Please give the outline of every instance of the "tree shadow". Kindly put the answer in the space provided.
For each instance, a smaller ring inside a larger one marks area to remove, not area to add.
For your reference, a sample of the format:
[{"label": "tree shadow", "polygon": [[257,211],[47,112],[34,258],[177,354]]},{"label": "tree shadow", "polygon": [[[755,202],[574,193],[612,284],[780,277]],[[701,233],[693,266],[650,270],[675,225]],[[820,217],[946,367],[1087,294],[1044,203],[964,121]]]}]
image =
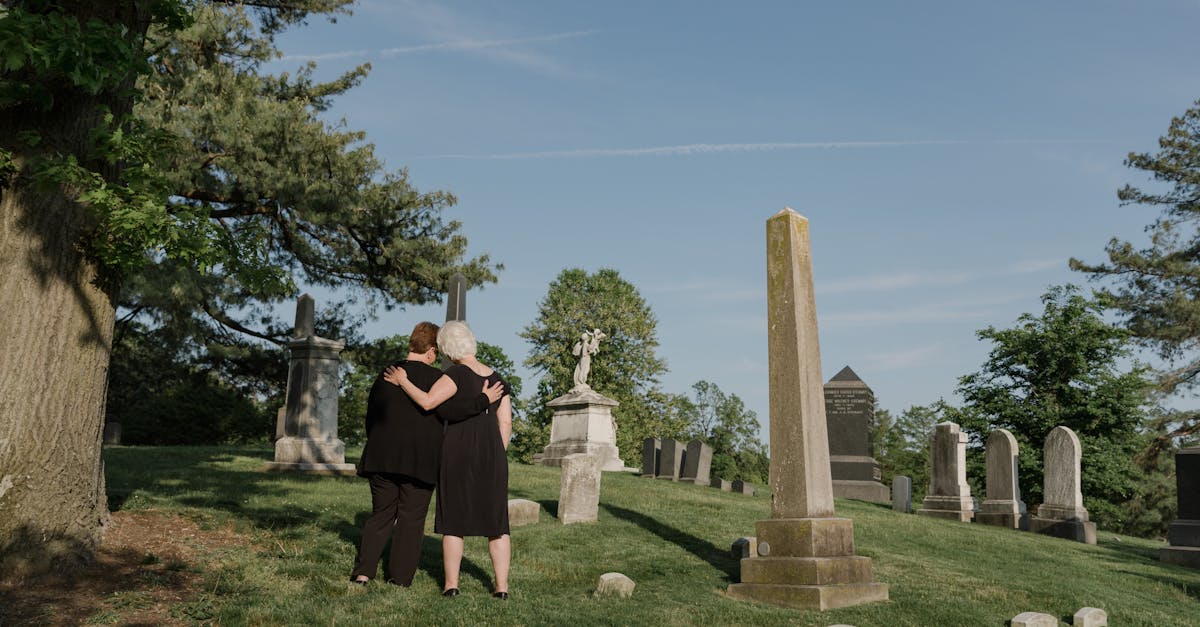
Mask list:
[{"label": "tree shadow", "polygon": [[733,558],[729,551],[701,538],[665,524],[640,512],[601,502],[602,507],[615,517],[628,521],[693,554],[723,573],[727,582],[734,583],[738,580],[739,562]]}]

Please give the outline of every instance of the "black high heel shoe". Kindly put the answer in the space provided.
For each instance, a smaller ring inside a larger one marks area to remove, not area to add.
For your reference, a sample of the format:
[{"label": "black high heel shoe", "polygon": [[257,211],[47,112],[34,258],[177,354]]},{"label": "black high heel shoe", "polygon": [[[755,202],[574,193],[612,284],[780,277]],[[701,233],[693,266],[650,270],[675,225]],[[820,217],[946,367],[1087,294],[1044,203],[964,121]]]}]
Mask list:
[{"label": "black high heel shoe", "polygon": [[457,596],[461,593],[458,588],[450,588],[442,592],[442,596],[447,597],[453,597]]},{"label": "black high heel shoe", "polygon": [[509,599],[509,593],[505,591],[499,591],[501,592],[496,592],[491,596],[505,601]]}]

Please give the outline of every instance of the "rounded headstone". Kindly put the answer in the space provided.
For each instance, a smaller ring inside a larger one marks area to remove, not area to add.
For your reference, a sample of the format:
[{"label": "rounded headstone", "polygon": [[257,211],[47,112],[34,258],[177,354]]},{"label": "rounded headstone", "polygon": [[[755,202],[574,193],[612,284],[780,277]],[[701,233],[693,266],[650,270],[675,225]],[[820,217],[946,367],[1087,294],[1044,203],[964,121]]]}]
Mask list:
[{"label": "rounded headstone", "polygon": [[615,572],[609,572],[600,576],[595,593],[596,597],[614,596],[625,598],[632,596],[636,584],[630,578],[623,574]]},{"label": "rounded headstone", "polygon": [[1012,618],[1010,623],[1011,627],[1059,627],[1059,620],[1054,616],[1042,613],[1034,612],[1024,612]]},{"label": "rounded headstone", "polygon": [[1106,611],[1100,608],[1088,607],[1084,607],[1074,614],[1072,623],[1074,627],[1107,627],[1108,624]]},{"label": "rounded headstone", "polygon": [[539,523],[540,505],[536,502],[524,499],[510,499],[508,502],[508,508],[509,524],[513,527]]}]

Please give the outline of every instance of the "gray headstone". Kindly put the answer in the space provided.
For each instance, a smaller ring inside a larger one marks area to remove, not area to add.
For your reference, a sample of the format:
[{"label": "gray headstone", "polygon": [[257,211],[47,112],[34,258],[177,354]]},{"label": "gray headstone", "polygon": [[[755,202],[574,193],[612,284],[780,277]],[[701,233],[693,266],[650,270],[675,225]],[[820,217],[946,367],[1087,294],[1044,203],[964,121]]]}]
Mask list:
[{"label": "gray headstone", "polygon": [[609,572],[600,576],[594,595],[598,597],[616,596],[622,598],[627,598],[632,596],[636,583],[624,574],[613,572]]},{"label": "gray headstone", "polygon": [[758,556],[757,545],[757,539],[754,537],[742,537],[734,541],[731,546],[731,556],[735,559],[740,559]]},{"label": "gray headstone", "polygon": [[1088,513],[1083,504],[1081,489],[1081,461],[1082,449],[1078,438],[1072,430],[1063,426],[1057,426],[1049,433],[1045,441],[1043,468],[1043,503],[1037,508],[1037,515],[1030,520],[1030,531],[1090,544],[1096,544],[1096,525],[1088,520]]},{"label": "gray headstone", "polygon": [[509,499],[507,506],[510,526],[514,527],[539,523],[540,505],[534,501],[523,499]]},{"label": "gray headstone", "polygon": [[1168,534],[1169,546],[1162,548],[1160,552],[1160,559],[1165,562],[1196,568],[1200,568],[1200,448],[1190,448],[1177,451],[1175,457],[1178,512],[1177,519],[1170,524]]},{"label": "gray headstone", "polygon": [[657,438],[646,438],[643,442],[642,469],[641,477],[654,477],[658,475],[659,469],[661,450],[661,441]]},{"label": "gray headstone", "polygon": [[682,469],[683,459],[686,449],[685,444],[669,438],[666,438],[661,440],[661,450],[658,474],[656,478],[677,481],[679,478]]},{"label": "gray headstone", "polygon": [[755,495],[755,489],[754,485],[743,481],[744,480],[734,480],[731,485],[731,491],[737,493],[749,495]]},{"label": "gray headstone", "polygon": [[447,304],[446,321],[466,321],[466,302],[467,282],[464,276],[460,273],[455,273],[450,278],[447,296]]},{"label": "gray headstone", "polygon": [[1012,618],[1010,623],[1011,627],[1059,627],[1059,622],[1057,617],[1043,613],[1033,612],[1024,612]]},{"label": "gray headstone", "polygon": [[974,504],[966,478],[966,468],[965,455],[967,436],[956,423],[944,422],[937,425],[931,443],[931,477],[928,492],[917,514],[927,516],[965,521],[969,521],[973,518]]},{"label": "gray headstone", "polygon": [[1107,613],[1103,609],[1091,607],[1083,607],[1074,614],[1072,623],[1073,627],[1108,627]]},{"label": "gray headstone", "polygon": [[1021,515],[1026,513],[1026,504],[1021,500],[1018,479],[1018,444],[1014,436],[1006,429],[996,429],[988,438],[985,449],[986,469],[986,497],[974,519],[978,523],[1009,528],[1020,528]]},{"label": "gray headstone", "polygon": [[709,481],[710,470],[713,450],[710,446],[698,440],[692,440],[687,444],[683,467],[681,474],[681,481],[685,481],[700,485],[707,485]]},{"label": "gray headstone", "polygon": [[727,480],[719,478],[713,478],[710,482],[710,487],[716,488],[722,491],[732,491],[731,483]]},{"label": "gray headstone", "polygon": [[912,513],[912,481],[910,477],[901,475],[893,476],[892,490],[893,510],[899,512],[908,513]]},{"label": "gray headstone", "polygon": [[315,302],[312,296],[308,294],[303,294],[298,298],[297,305],[295,323],[294,337],[298,339],[310,337],[315,335]]},{"label": "gray headstone", "polygon": [[562,458],[561,466],[562,470],[558,508],[558,517],[561,523],[566,524],[597,521],[601,476],[599,460],[595,456],[585,453],[573,453]]},{"label": "gray headstone", "polygon": [[103,444],[108,445],[121,445],[122,427],[120,422],[109,422],[104,424],[104,429],[102,439]]}]

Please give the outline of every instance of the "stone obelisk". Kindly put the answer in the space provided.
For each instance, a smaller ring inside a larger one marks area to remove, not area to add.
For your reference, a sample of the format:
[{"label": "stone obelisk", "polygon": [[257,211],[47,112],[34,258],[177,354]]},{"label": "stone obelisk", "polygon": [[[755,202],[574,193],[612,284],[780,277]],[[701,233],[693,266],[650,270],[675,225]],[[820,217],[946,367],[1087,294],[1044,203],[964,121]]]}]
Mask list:
[{"label": "stone obelisk", "polygon": [[[447,295],[447,308],[445,322],[453,321],[466,322],[466,294],[468,287],[465,277],[460,273],[455,273],[450,277]],[[441,355],[441,367],[445,369],[453,364],[447,356]]]},{"label": "stone obelisk", "polygon": [[767,221],[767,260],[769,392],[771,519],[757,522],[758,555],[741,559],[741,582],[728,587],[730,597],[804,609],[828,609],[888,600],[888,585],[873,581],[870,558],[855,556],[852,520],[835,516],[813,284],[808,220],[787,207]]}]

